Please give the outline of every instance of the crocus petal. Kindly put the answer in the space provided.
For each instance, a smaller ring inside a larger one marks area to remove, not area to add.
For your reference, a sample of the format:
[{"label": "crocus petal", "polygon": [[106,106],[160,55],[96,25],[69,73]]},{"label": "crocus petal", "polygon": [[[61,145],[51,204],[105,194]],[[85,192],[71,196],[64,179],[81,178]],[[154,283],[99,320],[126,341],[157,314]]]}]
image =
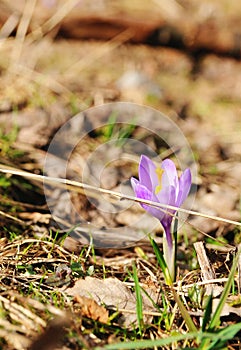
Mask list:
[{"label": "crocus petal", "polygon": [[178,177],[176,167],[174,163],[174,162],[169,159],[165,159],[162,163],[161,168],[164,170],[162,178],[162,184],[163,188],[169,186],[174,186],[177,190],[178,184]]},{"label": "crocus petal", "polygon": [[[162,188],[162,190],[156,194],[157,200],[159,203],[164,204],[175,205],[175,188],[170,186],[168,187],[166,187]],[[174,190],[174,194],[173,192]]]},{"label": "crocus petal", "polygon": [[[137,198],[144,199],[159,203],[165,205],[169,205],[177,207],[180,207],[188,195],[191,185],[191,174],[190,169],[186,169],[178,181],[178,177],[176,167],[173,161],[167,159],[162,162],[161,167],[157,167],[147,156],[142,155],[139,166],[139,180],[131,177],[131,184]],[[177,211],[175,209],[171,210],[163,207],[162,210],[145,204],[141,204],[142,207],[152,215],[159,219],[167,231],[170,229],[173,217],[169,214],[173,214]]]},{"label": "crocus petal", "polygon": [[[175,187],[171,186],[163,190],[164,193],[163,198],[163,199],[160,203],[169,205],[174,206],[176,206],[176,202],[175,204],[176,198],[176,191]],[[161,223],[166,226],[170,225],[169,224],[169,223],[171,224],[173,217],[173,216],[169,214],[174,214],[176,210],[169,209],[165,209],[166,213],[164,213]],[[166,198],[164,196],[165,194]]]},{"label": "crocus petal", "polygon": [[179,180],[179,191],[176,203],[176,206],[180,207],[183,203],[187,197],[189,193],[191,186],[192,181],[191,172],[189,168],[182,173],[182,174]]},{"label": "crocus petal", "polygon": [[156,167],[154,163],[148,157],[144,155],[142,155],[140,160],[139,167],[139,177],[140,183],[144,185],[151,191],[157,186],[158,182],[157,176],[156,173]]},{"label": "crocus petal", "polygon": [[[158,202],[158,201],[155,195],[148,189],[137,181],[136,179],[132,178],[131,181],[132,186],[135,192],[136,197],[140,199],[142,199],[149,200],[154,202]],[[146,204],[142,203],[140,203],[142,207],[152,215],[161,221],[165,213],[158,209],[150,206]]]},{"label": "crocus petal", "polygon": [[130,182],[131,180],[131,185],[135,193],[135,188],[136,186],[139,182],[136,178],[132,177],[131,176]]}]

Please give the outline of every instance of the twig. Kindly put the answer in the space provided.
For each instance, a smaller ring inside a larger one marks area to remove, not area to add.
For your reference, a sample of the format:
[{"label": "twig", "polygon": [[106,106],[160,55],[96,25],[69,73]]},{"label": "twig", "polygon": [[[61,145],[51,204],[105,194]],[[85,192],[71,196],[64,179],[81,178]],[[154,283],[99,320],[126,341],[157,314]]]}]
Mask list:
[{"label": "twig", "polygon": [[[214,270],[206,254],[206,251],[203,242],[194,242],[194,247],[196,251],[199,264],[201,269],[202,277],[203,281],[213,280],[216,279],[216,275]],[[209,284],[206,284],[206,293],[207,295],[211,295],[211,294],[215,296],[219,295],[221,292],[222,288],[213,283]]]}]

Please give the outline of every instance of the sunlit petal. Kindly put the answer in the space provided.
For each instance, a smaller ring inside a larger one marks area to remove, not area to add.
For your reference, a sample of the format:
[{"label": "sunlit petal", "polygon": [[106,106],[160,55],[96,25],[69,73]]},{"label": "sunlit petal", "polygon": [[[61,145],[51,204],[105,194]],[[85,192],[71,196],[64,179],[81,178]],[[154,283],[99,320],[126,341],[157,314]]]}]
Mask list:
[{"label": "sunlit petal", "polygon": [[179,207],[181,206],[187,197],[190,191],[192,179],[191,178],[191,173],[190,169],[186,169],[181,176],[179,180],[179,191],[176,203],[176,206]]},{"label": "sunlit petal", "polygon": [[158,182],[157,176],[155,170],[156,170],[156,166],[155,165],[147,156],[143,155],[142,155],[140,160],[139,167],[139,179],[141,184],[143,184],[151,191],[157,186]]},{"label": "sunlit petal", "polygon": [[174,162],[169,159],[166,159],[162,162],[161,167],[164,170],[162,180],[162,186],[165,187],[170,186],[174,186],[175,188],[179,187],[178,183],[178,179],[176,167],[174,163]]},{"label": "sunlit petal", "polygon": [[[155,197],[151,191],[141,184],[136,182],[134,190],[137,198],[142,199],[149,200],[154,202],[158,202],[156,197]],[[140,203],[142,207],[152,215],[161,221],[164,215],[164,213],[160,210],[143,203]]]}]

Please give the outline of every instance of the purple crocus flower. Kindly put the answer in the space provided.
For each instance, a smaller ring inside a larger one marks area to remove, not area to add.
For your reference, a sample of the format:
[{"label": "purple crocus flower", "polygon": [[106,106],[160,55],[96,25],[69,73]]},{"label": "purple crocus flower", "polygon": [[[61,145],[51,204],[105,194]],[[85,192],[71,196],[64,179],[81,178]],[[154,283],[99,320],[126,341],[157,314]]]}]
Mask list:
[{"label": "purple crocus flower", "polygon": [[[163,161],[160,166],[157,166],[146,156],[142,154],[139,165],[139,181],[132,177],[131,182],[134,191],[137,198],[144,199],[163,204],[172,205],[170,206],[180,207],[188,195],[191,185],[191,174],[190,169],[186,169],[182,174],[180,178],[178,179],[177,171],[174,162],[169,159]],[[160,210],[143,203],[141,204],[144,209],[160,221],[165,231],[168,254],[170,258],[173,254],[173,240],[171,232],[171,226],[173,215],[177,211],[173,210]]]}]

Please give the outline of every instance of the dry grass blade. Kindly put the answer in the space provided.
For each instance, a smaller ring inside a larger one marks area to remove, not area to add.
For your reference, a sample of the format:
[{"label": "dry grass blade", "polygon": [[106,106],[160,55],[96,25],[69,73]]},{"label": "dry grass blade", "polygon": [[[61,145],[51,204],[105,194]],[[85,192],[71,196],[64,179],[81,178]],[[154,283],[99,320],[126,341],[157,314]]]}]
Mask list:
[{"label": "dry grass blade", "polygon": [[29,0],[27,1],[26,1],[24,9],[23,14],[18,27],[14,44],[12,54],[11,65],[13,66],[17,66],[20,58],[23,45],[27,31],[32,15],[33,15],[36,3],[36,0]]},{"label": "dry grass blade", "polygon": [[18,224],[25,225],[25,222],[9,214],[5,213],[2,211],[0,211],[0,216],[3,216],[18,223]]},{"label": "dry grass blade", "polygon": [[17,333],[16,331],[12,331],[11,328],[9,328],[4,329],[0,329],[0,337],[6,341],[11,347],[11,349],[20,350],[26,349],[29,347],[30,343],[30,339],[27,337]]},{"label": "dry grass blade", "polygon": [[2,46],[5,41],[13,31],[16,27],[18,23],[19,19],[17,15],[14,12],[6,21],[3,25],[0,31],[0,47]]},{"label": "dry grass blade", "polygon": [[[221,222],[232,224],[237,226],[241,226],[241,222],[239,222],[225,218],[219,217],[198,212],[177,207],[171,205],[167,205],[155,202],[148,200],[140,199],[133,196],[125,195],[119,192],[113,191],[79,182],[66,179],[50,177],[46,176],[29,173],[24,171],[20,171],[16,169],[9,168],[2,164],[0,164],[0,172],[8,174],[16,175],[21,176],[39,181],[46,184],[63,187],[72,191],[83,193],[84,189],[84,193],[90,195],[91,197],[91,193],[98,193],[105,194],[112,197],[122,200],[126,199],[134,202],[143,203],[157,208],[162,211],[166,209],[174,210],[180,212],[187,214],[198,216]],[[174,215],[170,213],[170,215]]]},{"label": "dry grass blade", "polygon": [[54,13],[52,17],[51,17],[39,27],[35,30],[28,34],[28,42],[30,43],[36,40],[40,39],[58,25],[75,7],[79,2],[79,0],[69,0],[64,3],[62,7],[61,5],[58,10]]},{"label": "dry grass blade", "polygon": [[[64,320],[63,324],[67,326],[70,323],[66,313],[51,305],[46,305],[34,299],[11,292],[7,292],[7,297],[0,295],[0,300],[2,308],[8,315],[8,320],[0,318],[0,337],[6,340],[8,344],[12,345],[14,349],[20,350],[29,348],[32,339],[36,337],[40,330],[46,328],[47,324],[46,315],[46,311],[50,314],[55,315],[57,319]],[[33,348],[37,350],[37,347]]]},{"label": "dry grass blade", "polygon": [[25,331],[37,331],[39,326],[44,327],[46,326],[46,322],[41,318],[25,307],[15,302],[13,302],[5,298],[0,295],[0,300],[3,304],[5,309],[8,310],[11,317],[15,322],[20,323],[25,329]]},{"label": "dry grass blade", "polygon": [[[3,248],[2,247],[0,256],[5,256],[9,255],[12,256],[13,254],[12,249],[14,248],[18,251],[21,246],[24,245],[28,245],[35,244],[41,246],[45,245],[44,246],[47,252],[53,248],[53,242],[49,241],[42,240],[29,238],[29,239],[16,240],[14,243],[10,243]],[[71,255],[71,253],[66,250],[61,246],[58,245],[55,249],[56,249],[58,253],[62,258],[67,257]],[[49,262],[53,260],[54,262],[57,259],[53,259],[49,258]]]}]

